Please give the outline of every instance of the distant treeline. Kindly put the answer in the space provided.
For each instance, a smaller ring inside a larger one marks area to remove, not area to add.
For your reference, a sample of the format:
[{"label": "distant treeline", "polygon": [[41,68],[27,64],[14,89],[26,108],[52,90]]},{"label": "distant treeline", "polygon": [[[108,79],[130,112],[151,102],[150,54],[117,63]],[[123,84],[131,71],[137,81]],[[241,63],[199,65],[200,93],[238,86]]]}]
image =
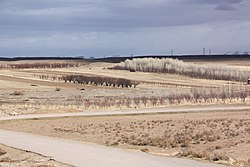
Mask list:
[{"label": "distant treeline", "polygon": [[65,75],[67,76],[63,76],[62,79],[63,80],[66,82],[70,82],[78,84],[87,84],[105,86],[122,87],[134,87],[134,88],[139,84],[138,82],[127,79],[119,78],[106,77],[98,76],[93,76],[75,75]]},{"label": "distant treeline", "polygon": [[87,60],[82,57],[13,57],[9,58],[5,57],[0,57],[0,61],[13,61],[28,60],[85,60],[83,61]]},{"label": "distant treeline", "polygon": [[197,78],[201,78],[219,80],[224,80],[235,81],[246,82],[250,76],[250,71],[249,71],[234,67],[230,67],[225,65],[217,64],[219,65],[199,65],[192,63],[184,62],[180,60],[176,59],[166,58],[161,59],[157,58],[141,58],[143,59],[136,58],[138,59],[127,60],[111,68],[112,69],[124,70],[137,71],[149,72],[162,73],[166,73],[182,75]]},{"label": "distant treeline", "polygon": [[172,55],[146,55],[128,56],[127,57],[123,56],[110,57],[102,58],[97,58],[89,61],[98,62],[106,62],[119,63],[128,59],[130,60],[140,58],[158,58],[160,59],[169,58],[183,60],[205,60],[203,61],[210,60],[236,60],[240,59],[248,61],[250,61],[250,55],[233,55],[220,54],[216,55]]},{"label": "distant treeline", "polygon": [[127,59],[140,58],[170,58],[183,60],[187,59],[198,60],[221,60],[228,59],[226,60],[239,59],[243,59],[250,60],[250,55],[248,54],[219,54],[205,55],[191,54],[187,55],[187,54],[182,55],[178,55],[174,54],[176,55],[143,55],[123,56],[113,56],[102,58],[92,58],[94,57],[88,58],[84,58],[83,56],[75,57],[14,57],[10,58],[4,57],[0,57],[0,61],[11,61],[30,60],[73,60],[80,61],[99,62],[109,62],[118,63]]},{"label": "distant treeline", "polygon": [[82,65],[81,63],[74,63],[70,62],[72,63],[30,63],[14,64],[0,64],[0,68],[5,69],[7,68],[20,69],[37,68],[61,68],[74,67],[78,67]]}]

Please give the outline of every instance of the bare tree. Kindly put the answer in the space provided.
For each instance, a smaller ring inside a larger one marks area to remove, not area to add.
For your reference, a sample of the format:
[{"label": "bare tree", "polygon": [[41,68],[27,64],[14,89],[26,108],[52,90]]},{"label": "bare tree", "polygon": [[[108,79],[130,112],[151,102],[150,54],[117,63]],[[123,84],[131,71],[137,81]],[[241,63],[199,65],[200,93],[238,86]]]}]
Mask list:
[{"label": "bare tree", "polygon": [[217,64],[219,65],[199,65],[191,63],[184,62],[180,60],[176,59],[166,58],[158,59],[160,58],[137,58],[130,60],[128,59],[121,63],[113,67],[112,69],[127,70],[140,71],[147,72],[166,73],[183,75],[196,78],[214,79],[217,80],[226,80],[235,81],[246,82],[247,80],[250,76],[250,71],[245,70],[234,67],[231,67],[223,65]]}]

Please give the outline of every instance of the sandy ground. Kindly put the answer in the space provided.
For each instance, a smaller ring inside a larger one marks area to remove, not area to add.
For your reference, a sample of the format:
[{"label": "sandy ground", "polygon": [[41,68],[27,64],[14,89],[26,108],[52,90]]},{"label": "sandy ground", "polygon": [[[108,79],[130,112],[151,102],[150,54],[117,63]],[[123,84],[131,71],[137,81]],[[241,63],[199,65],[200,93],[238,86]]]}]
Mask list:
[{"label": "sandy ground", "polygon": [[70,165],[68,165],[61,163],[57,162],[53,160],[49,157],[47,157],[30,152],[12,148],[0,144],[0,166],[3,167],[46,167],[70,167]]},{"label": "sandy ground", "polygon": [[176,156],[201,159],[217,162],[223,162],[235,166],[240,165],[246,167],[250,165],[250,160],[248,155],[250,154],[250,110],[245,111],[231,112],[215,112],[167,114],[131,116],[82,117],[34,120],[18,121],[8,121],[0,124],[0,128],[38,134],[48,136],[70,139],[87,142],[92,142],[115,147],[139,149],[141,151],[168,156]]},{"label": "sandy ground", "polygon": [[[188,92],[193,88],[203,88],[218,87],[226,85],[234,85],[239,86],[248,91],[250,91],[250,87],[244,83],[223,81],[199,79],[176,75],[159,74],[139,72],[132,73],[127,71],[111,70],[107,68],[115,64],[109,63],[87,63],[80,67],[49,69],[0,69],[0,116],[25,114],[29,114],[71,112],[76,112],[104,108],[112,110],[122,108],[136,107],[132,105],[127,107],[126,104],[119,106],[122,99],[131,99],[139,97],[153,97],[166,96],[170,94],[178,94]],[[67,74],[80,74],[97,75],[113,77],[124,78],[141,82],[136,88],[120,88],[84,85],[73,84],[60,81],[42,80],[37,76],[42,75],[61,76]],[[102,104],[98,106],[97,103],[105,103],[109,102],[110,106],[103,107]],[[242,66],[236,66],[238,67],[249,67],[243,61]],[[146,107],[152,107],[153,105],[149,103]],[[20,61],[14,63],[28,63]],[[88,105],[83,104],[88,101]],[[182,105],[187,105],[184,101]],[[6,62],[10,64],[14,62]]]},{"label": "sandy ground", "polygon": [[244,66],[249,69],[250,67],[250,63],[249,59],[245,58],[235,58],[233,59],[206,59],[196,60],[192,59],[188,60],[188,59],[183,61],[186,62],[191,62],[199,64],[209,64],[207,63],[214,64],[225,64],[231,66]]},{"label": "sandy ground", "polygon": [[[22,121],[14,121],[1,123],[0,128],[22,131],[57,137],[97,143],[112,146],[137,149],[155,154],[204,159],[211,161],[222,161],[232,164],[244,164],[249,167],[250,161],[248,155],[250,155],[249,116],[249,111],[240,112],[228,112],[181,114],[170,114],[143,116],[136,116],[68,118]],[[108,63],[84,63],[79,67],[48,69],[0,69],[0,116],[49,113],[58,113],[100,110],[101,108],[96,107],[97,103],[108,102],[113,103],[114,100],[147,96],[161,96],[188,92],[193,88],[203,88],[219,87],[227,85],[241,86],[245,91],[250,91],[250,86],[245,83],[200,79],[196,79],[184,76],[138,72],[132,73],[128,71],[111,70],[107,69],[114,64]],[[78,74],[97,75],[130,79],[136,81],[140,82],[137,88],[119,88],[72,84],[59,81],[45,80],[39,79],[39,75],[61,76],[67,74]],[[52,163],[48,158],[33,154],[5,147],[0,145],[7,153],[0,157],[0,161],[5,155],[13,161],[7,165],[16,165],[31,166],[38,161],[42,165],[62,166],[54,162]],[[249,62],[244,60],[229,61],[225,60],[217,62],[207,61],[195,61],[199,64],[218,63],[248,70],[250,66]],[[229,102],[240,105],[249,103],[250,101],[233,100]],[[107,110],[116,110],[128,106],[108,106]],[[37,63],[37,61],[19,61],[13,63]],[[83,102],[87,100],[90,101],[92,105],[86,107]],[[194,104],[184,102],[181,106],[185,107]],[[6,165],[5,162],[0,162],[0,166]],[[10,63],[14,62],[0,62],[0,64]],[[63,63],[63,61],[55,61],[55,63]],[[198,105],[203,106],[202,100]],[[216,102],[216,106],[222,102]],[[148,107],[154,106],[149,103]],[[47,61],[42,61],[42,63],[47,63]]]},{"label": "sandy ground", "polygon": [[[247,157],[243,156],[249,154],[249,128],[249,115],[244,112],[242,117],[237,113],[230,112],[228,115],[219,114],[211,115],[166,115],[161,115],[133,117],[103,117],[56,119],[39,121],[28,121],[24,123],[17,121],[10,124],[0,124],[3,128],[19,130],[51,136],[63,137],[78,140],[122,147],[136,147],[145,151],[160,154],[194,157],[203,157],[210,160],[216,160],[216,158],[232,163],[240,163],[243,161],[249,164]],[[119,99],[129,99],[146,96],[155,96],[155,97],[188,92],[193,88],[203,88],[220,87],[226,85],[234,85],[239,86],[250,92],[250,86],[244,83],[212,80],[190,78],[185,76],[161,74],[138,72],[132,73],[128,71],[110,70],[107,68],[115,64],[107,63],[88,63],[82,62],[82,66],[78,67],[49,69],[0,69],[0,116],[9,116],[27,114],[58,113],[100,110],[97,103],[120,103]],[[57,76],[67,75],[69,74],[78,74],[97,75],[130,79],[136,81],[140,82],[137,88],[114,88],[97,86],[72,84],[59,81],[43,80],[36,76],[44,75]],[[239,68],[250,69],[249,62],[244,60],[238,60],[232,61],[222,60],[217,62],[211,61],[193,61],[198,64],[219,63]],[[0,62],[0,64],[41,63],[51,63],[51,61],[19,61],[15,62]],[[122,108],[135,108],[135,106],[111,105],[103,109],[112,110],[116,110]],[[228,103],[240,104],[238,105],[249,103],[249,100],[245,102],[234,100]],[[194,104],[185,102],[180,105],[184,108]],[[6,155],[15,157],[15,150]],[[82,104],[88,100],[92,105],[87,106]],[[64,61],[52,61],[56,63],[64,63]],[[196,106],[203,106],[202,102]],[[1,148],[6,149],[8,148],[0,145]],[[153,106],[150,102],[147,107]],[[18,161],[18,163],[26,163],[23,161]],[[73,61],[69,63],[80,63]],[[221,101],[214,104],[219,105]],[[28,157],[29,153],[23,155]],[[63,124],[65,120],[68,124]]]},{"label": "sandy ground", "polygon": [[[0,130],[0,142],[13,147],[21,149],[29,150],[40,154],[49,156],[58,161],[70,164],[76,167],[122,167],[155,167],[153,166],[162,167],[183,167],[181,166],[190,167],[223,167],[224,165],[197,161],[181,158],[164,157],[152,155],[143,152],[132,150],[110,147],[94,144],[79,142],[75,141],[49,137],[27,133],[16,132],[12,131]],[[18,139],[16,141],[12,141],[13,137]]]}]

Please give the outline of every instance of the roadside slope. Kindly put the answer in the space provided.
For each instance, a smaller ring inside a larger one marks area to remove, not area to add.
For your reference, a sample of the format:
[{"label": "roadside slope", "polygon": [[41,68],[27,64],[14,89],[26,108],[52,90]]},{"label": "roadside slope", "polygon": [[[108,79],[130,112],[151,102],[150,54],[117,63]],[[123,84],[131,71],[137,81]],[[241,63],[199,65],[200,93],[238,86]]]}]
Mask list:
[{"label": "roadside slope", "polygon": [[12,116],[0,117],[0,121],[18,120],[29,119],[53,118],[65,117],[84,116],[98,116],[119,115],[124,115],[143,114],[147,114],[166,113],[195,112],[217,111],[228,111],[243,110],[250,109],[250,105],[246,105],[244,106],[219,106],[221,107],[211,106],[197,107],[193,106],[186,108],[168,108],[164,107],[160,108],[161,107],[157,108],[135,109],[117,110],[112,111],[108,110],[90,111],[82,112],[62,113],[48,114],[36,114],[24,115]]},{"label": "roadside slope", "polygon": [[134,167],[151,167],[155,166],[160,167],[179,167],[183,166],[190,167],[219,167],[224,165],[204,163],[191,160],[175,158],[160,157],[151,155],[145,153],[132,151],[130,150],[125,150],[97,145],[93,145],[67,140],[47,137],[17,132],[2,130],[0,130],[0,143],[13,147],[33,152],[47,156],[49,156],[57,161],[58,161],[76,166],[82,166],[94,167],[98,166],[107,167],[125,167],[129,166]]}]

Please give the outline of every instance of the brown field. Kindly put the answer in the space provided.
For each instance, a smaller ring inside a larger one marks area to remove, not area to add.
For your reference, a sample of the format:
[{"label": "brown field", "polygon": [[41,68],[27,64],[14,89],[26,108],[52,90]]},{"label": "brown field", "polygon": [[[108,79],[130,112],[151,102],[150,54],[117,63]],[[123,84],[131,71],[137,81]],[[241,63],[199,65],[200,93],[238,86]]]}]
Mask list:
[{"label": "brown field", "polygon": [[234,66],[244,66],[249,68],[250,64],[249,58],[235,58],[229,59],[223,58],[225,59],[202,59],[198,60],[192,59],[187,59],[183,61],[188,62],[193,62],[203,64],[211,63],[216,64],[214,63],[219,64],[224,64]]},{"label": "brown field", "polygon": [[124,148],[137,149],[154,154],[166,156],[175,156],[193,158],[229,164],[233,165],[250,166],[250,161],[249,157],[250,151],[250,110],[245,111],[229,112],[208,112],[161,114],[155,115],[112,116],[98,117],[80,117],[62,118],[20,121],[8,121],[0,124],[0,128],[37,134],[75,140],[86,142],[92,142],[105,145]]},{"label": "brown field", "polygon": [[[109,110],[166,107],[196,107],[210,105],[250,105],[250,97],[230,97],[222,99],[210,97],[206,98],[200,97],[189,99],[182,99],[183,95],[189,94],[195,89],[203,91],[202,95],[206,95],[208,90],[217,89],[228,89],[237,88],[234,93],[250,93],[250,86],[243,82],[201,79],[178,75],[141,72],[131,72],[123,70],[110,70],[114,63],[76,61],[35,61],[0,62],[3,67],[7,64],[12,64],[63,63],[77,64],[74,66],[59,68],[0,68],[0,116],[10,116],[26,114],[54,113],[77,112],[91,111],[104,109]],[[230,164],[234,166],[250,166],[250,123],[250,111],[220,112],[205,112],[190,113],[119,116],[91,117],[78,117],[54,119],[31,120],[0,122],[0,128],[70,139],[124,148],[138,149],[142,151],[164,156],[177,156]],[[73,84],[59,79],[66,75],[82,75],[128,79],[140,83],[136,88],[117,87],[88,84]],[[28,163],[34,165],[41,160],[41,166],[53,166],[55,162],[51,162],[48,158],[40,157],[32,153],[21,154],[22,150],[16,150],[0,145],[0,147],[8,153],[0,156],[0,166],[6,166],[6,162],[2,162],[5,156],[18,165]],[[224,66],[232,66],[241,69],[250,70],[250,63],[245,60],[184,60],[204,65],[218,63]],[[164,101],[164,97],[176,97],[171,101]],[[25,162],[21,160],[26,158]]]},{"label": "brown field", "polygon": [[[139,108],[144,107],[169,106],[169,104],[160,104],[153,102],[148,102],[143,105],[139,104],[135,105],[133,101],[134,98],[151,97],[161,97],[171,95],[176,95],[189,92],[193,88],[202,88],[204,89],[217,88],[225,86],[235,86],[242,90],[249,92],[250,88],[246,83],[227,81],[190,78],[185,76],[175,75],[139,72],[133,72],[117,70],[111,70],[107,68],[115,65],[111,63],[94,62],[96,63],[84,62],[78,62],[70,61],[70,63],[80,64],[80,66],[64,68],[18,69],[0,69],[0,115],[16,115],[23,114],[44,113],[73,112],[97,109]],[[52,78],[61,76],[75,74],[81,75],[110,77],[127,79],[138,82],[140,84],[135,88],[123,88],[102,86],[86,85],[68,83]],[[7,63],[23,64],[42,63],[38,60],[34,61],[0,62],[0,64],[9,64]],[[192,101],[188,102],[182,101],[175,105],[188,105],[196,103]],[[209,103],[219,104],[224,103],[232,103],[227,101],[222,102],[211,99]],[[248,64],[244,64],[238,68],[248,68]],[[233,99],[234,103],[242,103],[241,100]],[[55,61],[54,63],[68,63],[61,60],[59,62]],[[250,100],[246,98],[245,104],[250,102]],[[129,101],[125,101],[121,99],[133,99]],[[41,76],[46,76],[47,78],[41,79]],[[41,61],[43,63],[47,63],[47,61]],[[109,98],[109,102],[104,100]],[[97,102],[103,103],[98,105]],[[228,65],[233,65],[229,63]]]},{"label": "brown field", "polygon": [[12,166],[25,167],[29,166],[30,167],[54,167],[58,166],[63,167],[70,167],[69,165],[63,164],[59,162],[57,162],[48,157],[43,157],[45,156],[39,155],[34,153],[16,149],[5,146],[0,144],[0,166],[3,167],[8,167]]}]

